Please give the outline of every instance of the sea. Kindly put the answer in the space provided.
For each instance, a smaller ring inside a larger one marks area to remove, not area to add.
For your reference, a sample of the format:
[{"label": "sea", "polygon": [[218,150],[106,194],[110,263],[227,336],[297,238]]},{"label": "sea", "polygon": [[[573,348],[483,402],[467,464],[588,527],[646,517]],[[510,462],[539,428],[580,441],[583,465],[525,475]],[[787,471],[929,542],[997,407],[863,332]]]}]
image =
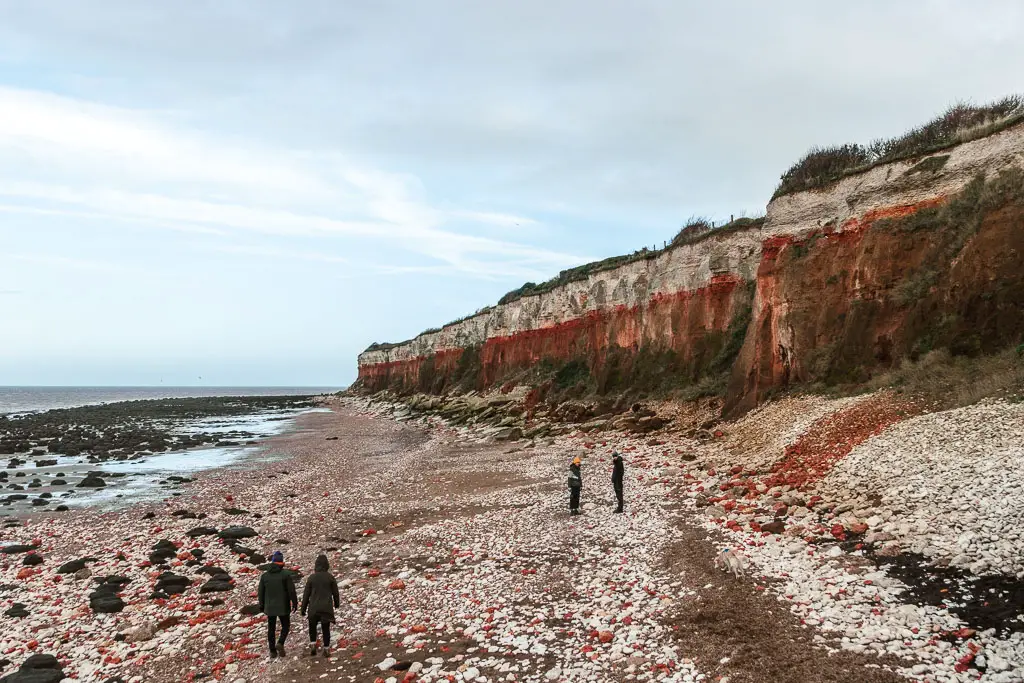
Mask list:
[{"label": "sea", "polygon": [[[86,507],[114,510],[145,500],[156,500],[175,494],[176,488],[168,486],[168,476],[191,476],[206,469],[247,465],[253,458],[276,459],[276,455],[259,447],[262,440],[290,430],[298,416],[313,412],[326,412],[326,408],[313,407],[261,411],[253,414],[203,418],[181,422],[175,428],[184,432],[199,431],[211,433],[240,430],[252,434],[257,444],[233,447],[204,447],[181,451],[161,453],[122,462],[90,463],[86,455],[72,456],[48,454],[47,458],[57,460],[55,465],[37,466],[31,462],[19,463],[0,461],[0,467],[14,477],[35,478],[41,485],[32,494],[50,493],[54,504],[63,503],[73,509]],[[15,414],[133,400],[189,397],[315,395],[334,393],[339,389],[327,387],[0,387],[0,414]],[[3,498],[15,484],[0,485],[0,518],[11,514],[46,513],[46,508],[33,508],[29,499],[3,504]],[[79,489],[74,484],[92,469],[114,475],[103,489]],[[51,485],[58,479],[69,479],[70,485]]]},{"label": "sea", "polygon": [[340,388],[320,387],[112,387],[59,387],[55,386],[33,387],[0,386],[0,414],[31,412],[123,401],[169,398],[236,396],[316,395],[337,392]]}]

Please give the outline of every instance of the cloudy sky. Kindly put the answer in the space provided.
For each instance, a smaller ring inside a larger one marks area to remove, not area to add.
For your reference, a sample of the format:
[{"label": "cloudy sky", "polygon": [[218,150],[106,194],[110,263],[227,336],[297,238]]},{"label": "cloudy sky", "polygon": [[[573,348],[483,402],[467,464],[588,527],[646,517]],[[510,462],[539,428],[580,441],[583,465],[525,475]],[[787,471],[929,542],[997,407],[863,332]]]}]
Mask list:
[{"label": "cloudy sky", "polygon": [[863,140],[901,132],[959,99],[982,101],[1024,90],[1024,6],[1015,0],[828,3],[809,1],[498,0],[273,0],[0,0],[0,384],[82,384],[345,385],[355,377],[355,355],[371,342],[402,339],[480,308],[527,280],[544,280],[563,268],[668,240],[687,217],[761,212],[782,172],[812,145]]}]

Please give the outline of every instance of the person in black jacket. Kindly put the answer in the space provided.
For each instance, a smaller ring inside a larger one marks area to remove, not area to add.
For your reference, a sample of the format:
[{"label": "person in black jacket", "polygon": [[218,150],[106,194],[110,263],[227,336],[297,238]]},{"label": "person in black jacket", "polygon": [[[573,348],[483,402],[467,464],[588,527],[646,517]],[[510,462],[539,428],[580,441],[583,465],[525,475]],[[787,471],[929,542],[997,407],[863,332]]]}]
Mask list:
[{"label": "person in black jacket", "polygon": [[323,657],[328,658],[330,647],[330,624],[334,622],[334,609],[341,607],[337,581],[329,572],[329,562],[326,555],[321,554],[316,559],[313,573],[308,579],[305,586],[301,609],[301,614],[308,617],[310,648],[310,656],[317,655],[317,626],[322,631],[323,645]]},{"label": "person in black jacket", "polygon": [[[271,558],[271,565],[261,577],[258,588],[258,604],[260,611],[268,617],[268,634],[270,657],[286,656],[285,644],[290,628],[290,614],[298,609],[298,602],[293,572],[285,569],[283,553],[275,551]],[[278,619],[281,624],[280,638],[275,641],[275,634]]]},{"label": "person in black jacket", "polygon": [[623,485],[624,477],[624,465],[622,457],[618,452],[613,452],[612,457],[613,466],[612,477],[612,482],[617,502],[617,507],[614,512],[619,513],[624,513],[624,489]]},{"label": "person in black jacket", "polygon": [[572,462],[569,469],[568,486],[570,495],[569,506],[571,515],[576,515],[580,514],[580,501],[582,489],[581,458],[575,457]]}]

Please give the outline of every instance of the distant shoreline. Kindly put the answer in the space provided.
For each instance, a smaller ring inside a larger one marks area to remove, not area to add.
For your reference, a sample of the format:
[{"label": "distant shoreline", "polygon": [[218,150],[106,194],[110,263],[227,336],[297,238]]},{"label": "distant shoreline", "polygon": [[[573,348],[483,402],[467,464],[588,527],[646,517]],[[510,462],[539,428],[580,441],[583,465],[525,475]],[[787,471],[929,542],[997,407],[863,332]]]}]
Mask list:
[{"label": "distant shoreline", "polygon": [[258,446],[263,438],[281,433],[295,416],[317,410],[324,400],[318,395],[289,395],[182,397],[159,399],[141,399],[16,413],[0,418],[0,513],[59,512],[100,501],[151,496],[162,490],[171,494],[199,471],[224,465],[244,456],[247,449]]},{"label": "distant shoreline", "polygon": [[127,401],[185,398],[251,397],[262,396],[316,396],[336,393],[343,390],[333,387],[243,386],[19,386],[0,386],[0,415],[6,415],[90,406]]}]

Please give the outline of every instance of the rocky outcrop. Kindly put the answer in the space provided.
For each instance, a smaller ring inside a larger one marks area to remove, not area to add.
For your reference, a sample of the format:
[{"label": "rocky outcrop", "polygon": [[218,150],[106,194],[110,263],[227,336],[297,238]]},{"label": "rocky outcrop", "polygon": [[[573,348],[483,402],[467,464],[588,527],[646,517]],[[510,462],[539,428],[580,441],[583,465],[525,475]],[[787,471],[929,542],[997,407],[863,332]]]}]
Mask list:
[{"label": "rocky outcrop", "polygon": [[547,368],[549,377],[561,373],[567,384],[582,374],[598,393],[613,393],[648,375],[673,375],[680,386],[722,376],[726,414],[742,413],[776,390],[807,382],[859,383],[895,363],[942,347],[955,354],[986,353],[1020,343],[1024,334],[1024,127],[1020,125],[933,154],[876,166],[814,190],[779,196],[769,204],[765,221],[734,230],[713,231],[698,240],[507,303],[400,344],[371,347],[359,357],[359,386],[368,390],[439,393],[451,389],[482,389],[511,380],[525,383],[544,378],[530,369]]}]

